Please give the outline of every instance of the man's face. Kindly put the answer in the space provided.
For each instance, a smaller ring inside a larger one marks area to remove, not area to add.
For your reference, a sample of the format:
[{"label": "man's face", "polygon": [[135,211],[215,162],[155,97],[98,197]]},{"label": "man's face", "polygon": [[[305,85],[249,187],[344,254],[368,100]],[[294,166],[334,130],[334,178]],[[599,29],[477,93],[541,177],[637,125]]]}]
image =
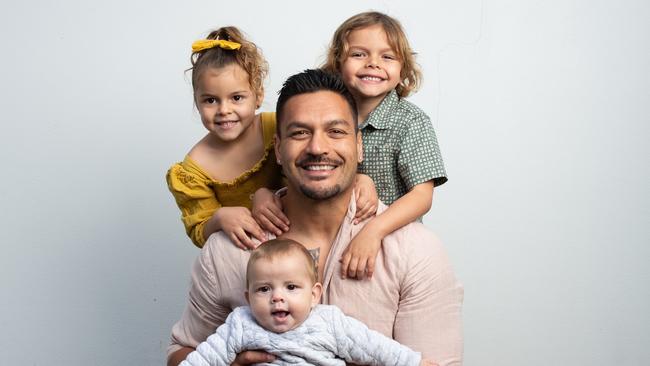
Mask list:
[{"label": "man's face", "polygon": [[298,95],[290,98],[283,107],[282,121],[278,121],[280,128],[280,135],[276,137],[276,155],[279,159],[290,185],[300,190],[306,197],[316,200],[326,200],[352,188],[357,169],[357,165],[361,160],[361,136],[355,132],[356,121],[346,100],[338,94],[330,91],[319,91]]}]

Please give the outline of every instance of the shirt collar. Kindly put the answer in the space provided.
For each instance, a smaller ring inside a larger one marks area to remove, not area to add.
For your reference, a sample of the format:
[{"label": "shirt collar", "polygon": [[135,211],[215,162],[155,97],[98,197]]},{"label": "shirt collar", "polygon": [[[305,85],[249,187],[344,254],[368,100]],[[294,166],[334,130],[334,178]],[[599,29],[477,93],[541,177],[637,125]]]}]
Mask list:
[{"label": "shirt collar", "polygon": [[396,108],[399,102],[399,98],[394,88],[368,116],[366,120],[359,128],[362,129],[369,125],[373,126],[376,129],[386,129],[390,128],[390,121],[386,116],[390,114],[392,110]]}]

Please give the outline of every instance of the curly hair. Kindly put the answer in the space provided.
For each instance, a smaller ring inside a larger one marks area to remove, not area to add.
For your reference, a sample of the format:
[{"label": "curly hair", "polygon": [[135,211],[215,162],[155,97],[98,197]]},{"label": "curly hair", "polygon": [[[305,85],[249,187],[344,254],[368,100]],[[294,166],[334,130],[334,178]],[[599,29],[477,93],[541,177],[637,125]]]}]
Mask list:
[{"label": "curly hair", "polygon": [[228,50],[218,47],[216,47],[192,53],[191,57],[192,85],[194,90],[196,90],[198,81],[203,71],[209,68],[220,68],[232,64],[238,64],[248,75],[251,88],[258,97],[262,97],[264,93],[264,81],[268,73],[268,64],[263,55],[261,49],[252,42],[248,41],[239,29],[232,26],[220,28],[211,32],[206,38],[210,40],[225,40],[235,42],[241,44],[240,48],[236,50]]},{"label": "curly hair", "polygon": [[340,73],[342,63],[348,55],[349,48],[348,37],[352,31],[376,25],[380,25],[386,34],[389,44],[397,55],[402,64],[400,78],[400,82],[396,87],[397,94],[401,97],[406,97],[412,92],[416,91],[421,83],[422,78],[422,74],[418,65],[415,60],[415,54],[411,48],[403,28],[398,20],[382,13],[373,11],[358,14],[351,17],[342,23],[335,32],[329,47],[326,60],[321,67],[326,70],[332,72]]}]

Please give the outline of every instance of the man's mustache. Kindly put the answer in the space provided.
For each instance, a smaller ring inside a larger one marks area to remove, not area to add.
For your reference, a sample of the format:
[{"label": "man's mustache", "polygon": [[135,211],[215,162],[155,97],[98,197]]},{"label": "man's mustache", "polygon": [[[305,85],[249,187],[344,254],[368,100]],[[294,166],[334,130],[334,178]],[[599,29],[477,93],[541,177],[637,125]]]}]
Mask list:
[{"label": "man's mustache", "polygon": [[337,166],[343,164],[343,161],[338,159],[334,159],[321,155],[308,155],[303,158],[297,161],[297,165],[301,166],[308,164],[324,164],[322,163],[329,164]]}]

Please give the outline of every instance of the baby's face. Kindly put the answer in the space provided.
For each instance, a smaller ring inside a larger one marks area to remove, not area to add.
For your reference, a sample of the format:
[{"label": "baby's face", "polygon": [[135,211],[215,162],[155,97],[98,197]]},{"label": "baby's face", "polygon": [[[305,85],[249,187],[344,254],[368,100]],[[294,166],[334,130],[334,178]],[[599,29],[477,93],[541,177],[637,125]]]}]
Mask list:
[{"label": "baby's face", "polygon": [[296,328],[308,317],[311,310],[320,300],[321,287],[319,283],[314,284],[310,278],[304,257],[295,255],[280,255],[270,259],[260,259],[255,262],[250,273],[248,290],[246,296],[251,308],[254,317],[263,328],[276,333],[282,333]]}]

